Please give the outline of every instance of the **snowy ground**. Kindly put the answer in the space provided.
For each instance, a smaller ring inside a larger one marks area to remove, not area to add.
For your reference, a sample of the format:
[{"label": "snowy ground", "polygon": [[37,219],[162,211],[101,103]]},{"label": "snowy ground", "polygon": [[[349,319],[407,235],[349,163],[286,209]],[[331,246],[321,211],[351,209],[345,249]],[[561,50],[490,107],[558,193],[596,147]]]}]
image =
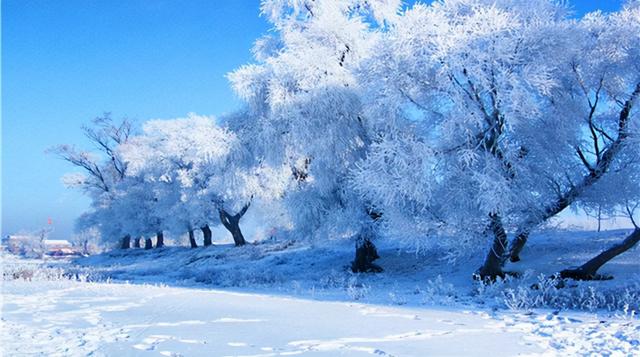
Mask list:
[{"label": "snowy ground", "polygon": [[224,246],[194,249],[172,248],[150,251],[115,252],[82,259],[73,264],[38,270],[38,261],[25,261],[3,256],[4,279],[2,289],[2,348],[5,355],[181,355],[190,356],[371,355],[412,356],[447,355],[602,355],[625,356],[640,355],[640,320],[627,310],[639,302],[638,275],[640,264],[637,248],[611,262],[602,272],[613,274],[617,279],[603,282],[572,283],[561,289],[551,287],[529,288],[539,273],[548,274],[581,261],[597,252],[603,243],[612,243],[625,234],[620,231],[605,233],[554,233],[554,240],[543,234],[533,238],[520,263],[510,267],[526,273],[525,278],[485,287],[471,281],[468,276],[478,262],[472,258],[453,264],[382,246],[380,263],[386,271],[376,275],[354,275],[343,269],[352,256],[351,246],[326,248],[274,242],[236,248]]},{"label": "snowy ground", "polygon": [[640,326],[634,319],[602,320],[586,314],[552,314],[488,313],[481,311],[405,308],[343,302],[326,302],[253,294],[244,294],[196,289],[123,284],[85,283],[72,281],[40,282],[11,281],[5,284],[2,324],[4,353],[8,356],[28,354],[59,355],[103,355],[118,356],[133,355],[198,356],[215,355],[224,356],[347,355],[415,356],[448,355],[463,356],[482,355],[502,356],[547,354],[554,352],[571,355],[587,353],[629,355],[639,352]]}]

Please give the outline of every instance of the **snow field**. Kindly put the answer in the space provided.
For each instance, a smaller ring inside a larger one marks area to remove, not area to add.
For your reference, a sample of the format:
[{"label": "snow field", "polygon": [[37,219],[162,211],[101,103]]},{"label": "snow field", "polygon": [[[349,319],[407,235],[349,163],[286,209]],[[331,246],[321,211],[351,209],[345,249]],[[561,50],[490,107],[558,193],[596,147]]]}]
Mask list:
[{"label": "snow field", "polygon": [[412,356],[439,355],[486,355],[505,356],[521,354],[532,355],[561,353],[571,355],[593,352],[626,355],[638,352],[640,326],[637,320],[599,321],[585,314],[496,314],[491,312],[432,308],[427,309],[381,306],[347,302],[325,302],[256,294],[247,294],[161,286],[93,283],[70,281],[11,281],[4,284],[3,328],[3,343],[5,355],[37,354],[55,356],[108,355],[222,356],[351,355]]},{"label": "snow field", "polygon": [[[581,260],[599,247],[620,238],[625,233],[617,231],[603,233],[577,232],[548,232],[533,236],[521,262],[508,268],[526,272],[522,277],[483,287],[468,277],[482,256],[454,262],[440,261],[435,256],[403,252],[380,243],[380,263],[386,270],[379,274],[351,274],[346,268],[352,253],[352,245],[326,247],[273,242],[265,242],[240,248],[224,246],[194,249],[171,247],[149,251],[140,250],[116,251],[81,259],[68,266],[38,267],[36,261],[23,262],[3,255],[2,345],[5,355],[132,355],[201,356],[372,355],[405,356],[446,355],[463,356],[484,355],[594,355],[631,356],[640,354],[640,322],[632,304],[637,302],[637,249],[620,256],[602,269],[616,278],[610,281],[568,283],[560,290],[551,285],[531,290],[531,282]],[[557,246],[567,244],[578,247],[570,256]],[[13,272],[35,270],[34,275],[14,277]]]}]

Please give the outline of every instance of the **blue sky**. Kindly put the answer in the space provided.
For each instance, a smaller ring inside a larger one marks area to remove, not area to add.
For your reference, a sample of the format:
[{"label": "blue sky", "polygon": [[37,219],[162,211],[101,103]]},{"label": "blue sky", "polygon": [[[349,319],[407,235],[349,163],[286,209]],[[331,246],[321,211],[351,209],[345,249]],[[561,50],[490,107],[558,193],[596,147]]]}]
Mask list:
[{"label": "blue sky", "polygon": [[[233,95],[224,76],[228,72],[251,60],[250,49],[254,40],[269,29],[268,25],[259,15],[259,0],[2,0],[2,235],[24,230],[34,230],[46,226],[48,218],[52,218],[55,238],[65,238],[73,232],[73,220],[87,208],[89,201],[78,192],[65,188],[60,181],[61,175],[74,170],[64,162],[44,152],[47,148],[64,142],[87,146],[79,127],[107,110],[114,118],[127,117],[140,122],[147,119],[179,117],[189,112],[218,115],[238,107],[240,103]],[[619,8],[620,0],[572,0],[577,14],[596,9],[607,11]]]}]

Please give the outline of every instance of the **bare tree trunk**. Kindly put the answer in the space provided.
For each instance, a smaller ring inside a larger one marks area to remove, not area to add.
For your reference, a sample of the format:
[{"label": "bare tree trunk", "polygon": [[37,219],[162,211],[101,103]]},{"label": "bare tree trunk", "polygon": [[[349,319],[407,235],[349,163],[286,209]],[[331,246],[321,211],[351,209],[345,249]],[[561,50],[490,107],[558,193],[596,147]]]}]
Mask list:
[{"label": "bare tree trunk", "polygon": [[141,237],[137,237],[134,241],[134,247],[137,248],[141,248],[141,239],[142,239]]},{"label": "bare tree trunk", "polygon": [[156,248],[160,248],[164,247],[164,238],[163,231],[158,231],[156,235],[157,240],[156,241]]},{"label": "bare tree trunk", "polygon": [[129,249],[130,247],[131,239],[130,235],[126,235],[126,236],[122,238],[121,243],[121,249]]},{"label": "bare tree trunk", "polygon": [[204,225],[201,229],[203,233],[204,241],[204,246],[211,246],[212,244],[212,232],[209,226],[208,225]]},{"label": "bare tree trunk", "polygon": [[223,225],[232,235],[234,242],[236,246],[242,246],[246,244],[246,242],[239,225],[239,221],[246,212],[250,205],[250,202],[244,206],[240,212],[233,216],[228,213],[223,209],[219,209],[220,219]]},{"label": "bare tree trunk", "polygon": [[145,250],[148,250],[153,248],[153,244],[151,239],[150,238],[146,238],[145,241]]},{"label": "bare tree trunk", "polygon": [[578,280],[595,280],[607,278],[597,274],[598,269],[617,256],[627,251],[636,245],[640,239],[640,229],[637,228],[621,242],[602,252],[578,268],[564,270],[560,272],[560,277]]},{"label": "bare tree trunk", "polygon": [[376,273],[384,271],[379,265],[373,263],[379,256],[375,246],[368,237],[359,236],[356,242],[355,258],[351,264],[351,270],[355,273],[367,273],[371,272]]},{"label": "bare tree trunk", "polygon": [[490,216],[490,223],[488,227],[494,236],[492,246],[484,261],[483,265],[478,269],[474,275],[475,278],[484,281],[494,281],[497,277],[504,278],[505,273],[502,269],[503,258],[508,242],[506,233],[499,215],[492,213]]},{"label": "bare tree trunk", "polygon": [[521,261],[520,254],[526,243],[528,239],[529,233],[528,231],[522,231],[517,233],[514,239],[511,243],[509,250],[509,260],[512,262],[516,262]]},{"label": "bare tree trunk", "polygon": [[222,223],[225,227],[231,234],[233,238],[234,242],[236,246],[242,246],[246,244],[246,241],[241,231],[239,224],[239,219],[234,218],[234,216],[227,216],[226,223]]},{"label": "bare tree trunk", "polygon": [[188,231],[190,244],[191,248],[197,248],[198,246],[195,238],[193,229],[191,229]]}]

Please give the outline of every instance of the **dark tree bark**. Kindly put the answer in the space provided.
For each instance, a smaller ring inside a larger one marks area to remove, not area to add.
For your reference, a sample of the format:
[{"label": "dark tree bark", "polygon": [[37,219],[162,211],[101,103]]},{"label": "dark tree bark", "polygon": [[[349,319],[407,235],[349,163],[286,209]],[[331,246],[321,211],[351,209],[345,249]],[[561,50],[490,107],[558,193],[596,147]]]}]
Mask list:
[{"label": "dark tree bark", "polygon": [[212,244],[212,232],[209,226],[208,225],[204,225],[201,229],[203,233],[204,241],[204,246],[211,246]]},{"label": "dark tree bark", "polygon": [[156,248],[160,248],[164,247],[164,238],[163,231],[158,231],[156,235],[157,240],[156,241]]},{"label": "dark tree bark", "polygon": [[514,239],[511,243],[509,250],[509,260],[514,263],[521,260],[520,254],[526,243],[528,239],[529,233],[528,231],[519,231],[516,235]]},{"label": "dark tree bark", "polygon": [[[590,186],[593,182],[588,183],[583,181],[581,185],[575,186],[562,197],[545,208],[542,215],[533,218],[523,225],[523,227],[516,232],[516,236],[509,246],[508,255],[510,261],[513,262],[521,261],[520,254],[527,242],[531,231],[533,228],[545,222],[559,213],[571,205],[583,190]],[[505,259],[502,259],[503,264]],[[582,185],[588,185],[588,186],[580,186]],[[581,187],[580,190],[576,188]]]},{"label": "dark tree bark", "polygon": [[605,279],[607,278],[596,273],[601,267],[612,259],[634,247],[640,240],[640,229],[637,228],[621,242],[602,252],[578,268],[564,270],[560,272],[560,278],[568,278],[576,280],[594,280]]},{"label": "dark tree bark", "polygon": [[193,229],[191,229],[188,231],[190,244],[191,248],[197,248],[198,246],[195,238]]},{"label": "dark tree bark", "polygon": [[141,237],[137,237],[134,241],[134,247],[137,248],[141,248],[141,239],[142,239]]},{"label": "dark tree bark", "polygon": [[376,273],[384,271],[379,265],[373,263],[379,256],[375,246],[368,237],[359,237],[356,241],[355,259],[351,262],[351,270],[355,273]]},{"label": "dark tree bark", "polygon": [[131,239],[130,235],[126,235],[126,236],[122,238],[121,243],[121,249],[129,249],[130,247]]},{"label": "dark tree bark", "polygon": [[153,248],[153,244],[151,239],[150,238],[146,238],[145,241],[145,250],[148,250]]},{"label": "dark tree bark", "polygon": [[478,269],[474,275],[475,278],[484,281],[495,281],[498,277],[503,278],[505,277],[505,273],[502,269],[502,260],[508,244],[507,235],[502,223],[500,216],[497,214],[490,214],[490,222],[488,228],[493,235],[493,242],[490,250],[486,257],[482,266]]},{"label": "dark tree bark", "polygon": [[239,225],[239,221],[246,212],[250,205],[249,201],[241,210],[241,211],[234,215],[231,215],[223,209],[219,209],[220,219],[223,225],[232,235],[234,242],[236,246],[242,246],[246,244],[246,242]]},{"label": "dark tree bark", "polygon": [[351,270],[355,273],[375,273],[382,272],[383,268],[372,262],[379,258],[379,255],[375,246],[371,239],[374,235],[377,223],[382,216],[382,213],[370,207],[366,208],[367,215],[371,218],[370,226],[365,226],[355,241],[355,257],[351,264]]},{"label": "dark tree bark", "polygon": [[[581,181],[574,185],[565,192],[559,195],[555,201],[549,203],[543,210],[543,214],[537,217],[534,217],[524,224],[517,235],[518,239],[514,240],[510,248],[509,257],[512,262],[520,261],[519,255],[526,243],[530,231],[540,224],[555,216],[576,201],[587,189],[600,180],[612,165],[629,136],[628,128],[628,124],[632,108],[640,96],[640,84],[639,82],[630,97],[625,103],[619,114],[617,131],[618,135],[616,139],[604,150],[596,150],[597,154],[596,163],[592,165],[586,159],[582,151],[578,147],[577,152],[581,159],[588,173],[583,177]],[[595,106],[592,106],[592,113],[595,112]]]}]

